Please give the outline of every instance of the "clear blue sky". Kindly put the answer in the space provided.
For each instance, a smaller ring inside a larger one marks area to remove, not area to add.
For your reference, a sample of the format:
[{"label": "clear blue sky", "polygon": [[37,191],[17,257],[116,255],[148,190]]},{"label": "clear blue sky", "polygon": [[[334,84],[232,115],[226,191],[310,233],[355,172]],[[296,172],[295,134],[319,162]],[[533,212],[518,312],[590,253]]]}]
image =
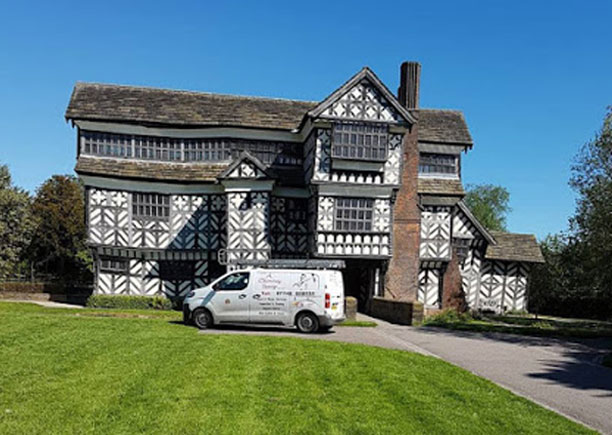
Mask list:
[{"label": "clear blue sky", "polygon": [[75,80],[92,81],[320,101],[364,65],[369,65],[393,91],[397,88],[400,62],[408,59],[422,62],[421,107],[459,109],[464,112],[476,144],[463,160],[464,182],[505,185],[511,193],[510,231],[535,233],[540,237],[565,228],[574,207],[574,197],[567,184],[572,159],[581,144],[593,137],[601,125],[606,106],[612,104],[612,1],[534,1],[522,2],[396,2],[244,2],[142,2],[126,1],[82,2],[4,2],[0,22],[0,161],[9,164],[16,183],[32,191],[53,173],[72,173],[75,161],[75,132],[62,118]]}]

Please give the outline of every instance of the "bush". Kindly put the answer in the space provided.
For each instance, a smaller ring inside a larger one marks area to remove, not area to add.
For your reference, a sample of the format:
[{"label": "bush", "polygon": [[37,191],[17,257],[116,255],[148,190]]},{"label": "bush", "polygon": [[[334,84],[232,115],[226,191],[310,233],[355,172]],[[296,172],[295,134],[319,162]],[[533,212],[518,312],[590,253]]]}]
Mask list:
[{"label": "bush", "polygon": [[93,308],[104,308],[127,309],[145,309],[168,310],[173,309],[173,304],[171,300],[163,296],[156,296],[152,297],[146,296],[103,295],[91,295],[87,301],[87,306]]},{"label": "bush", "polygon": [[550,322],[546,321],[536,321],[538,322],[534,322],[531,326],[535,327],[536,328],[547,330],[553,330],[556,328]]},{"label": "bush", "polygon": [[473,319],[472,315],[468,312],[460,313],[454,309],[447,309],[426,318],[423,325],[437,326],[435,325],[444,325],[456,323],[463,323],[472,321]]}]

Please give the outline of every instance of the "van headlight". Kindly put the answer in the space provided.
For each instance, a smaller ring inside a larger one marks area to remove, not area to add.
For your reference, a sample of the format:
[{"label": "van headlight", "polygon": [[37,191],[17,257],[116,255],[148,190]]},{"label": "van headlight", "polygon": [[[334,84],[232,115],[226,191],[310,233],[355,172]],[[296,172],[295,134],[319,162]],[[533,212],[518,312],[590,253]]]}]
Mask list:
[{"label": "van headlight", "polygon": [[195,296],[195,291],[192,291],[188,293],[186,297],[189,298],[191,298]]}]

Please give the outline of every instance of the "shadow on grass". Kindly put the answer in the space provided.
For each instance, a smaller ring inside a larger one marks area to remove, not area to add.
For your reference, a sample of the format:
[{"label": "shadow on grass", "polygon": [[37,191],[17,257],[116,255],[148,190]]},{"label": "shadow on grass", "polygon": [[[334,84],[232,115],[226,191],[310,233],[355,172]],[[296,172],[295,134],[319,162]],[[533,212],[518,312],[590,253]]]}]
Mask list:
[{"label": "shadow on grass", "polygon": [[[240,333],[257,335],[258,333],[282,336],[324,336],[336,333],[333,329],[327,330],[319,330],[318,332],[309,334],[301,332],[295,328],[291,327],[268,325],[246,324],[223,324],[221,325],[215,325],[214,327],[201,331],[206,332],[215,332]],[[198,328],[193,325],[185,325],[183,321],[171,320],[169,324],[178,324],[196,329]]]}]

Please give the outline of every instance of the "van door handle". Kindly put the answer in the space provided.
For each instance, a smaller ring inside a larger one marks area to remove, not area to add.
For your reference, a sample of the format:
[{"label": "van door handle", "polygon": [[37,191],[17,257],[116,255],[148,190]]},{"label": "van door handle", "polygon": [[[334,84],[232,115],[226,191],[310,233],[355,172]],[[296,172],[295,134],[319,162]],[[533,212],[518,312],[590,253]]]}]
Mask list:
[{"label": "van door handle", "polygon": [[243,299],[246,298],[247,295],[245,294],[240,294],[239,297],[239,299]]},{"label": "van door handle", "polygon": [[260,294],[256,294],[254,295],[253,296],[254,299],[258,299],[262,296]]}]

